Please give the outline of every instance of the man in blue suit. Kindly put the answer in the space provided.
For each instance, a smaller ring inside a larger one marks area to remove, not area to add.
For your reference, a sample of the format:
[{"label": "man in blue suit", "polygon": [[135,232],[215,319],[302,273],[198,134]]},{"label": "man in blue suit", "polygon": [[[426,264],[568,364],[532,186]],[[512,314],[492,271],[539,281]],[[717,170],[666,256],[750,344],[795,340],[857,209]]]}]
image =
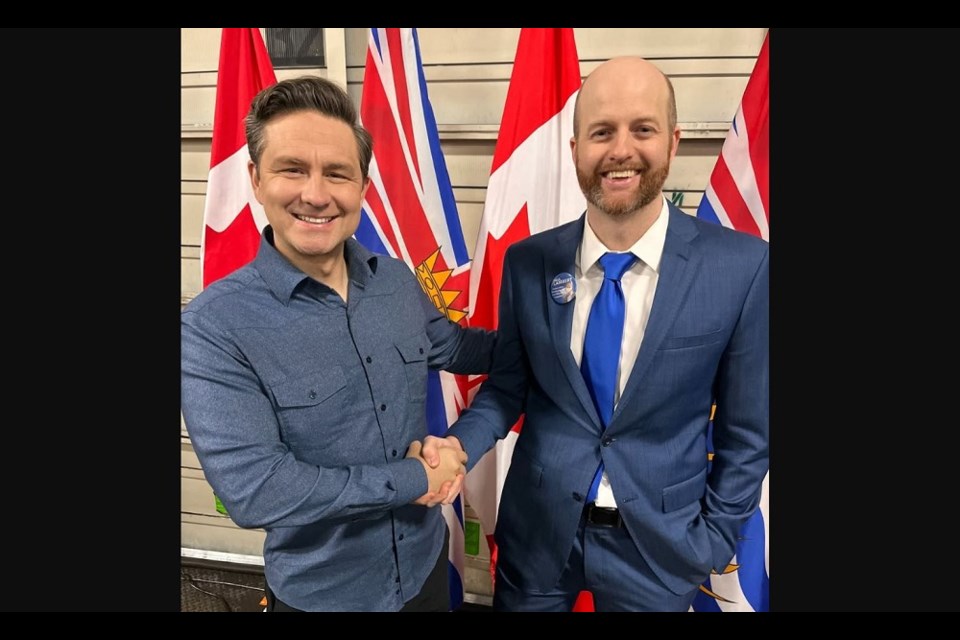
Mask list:
[{"label": "man in blue suit", "polygon": [[[431,463],[441,447],[461,447],[469,456],[468,470],[525,414],[502,494],[495,537],[499,550],[494,597],[496,610],[570,611],[581,589],[592,591],[596,611],[687,611],[700,585],[712,571],[722,572],[733,556],[738,532],[757,507],[768,463],[769,405],[769,246],[764,240],[686,215],[664,197],[661,190],[680,141],[674,90],[667,76],[641,58],[624,57],[602,63],[586,79],[577,98],[571,151],[588,207],[579,220],[533,235],[507,249],[499,302],[499,336],[492,370],[473,402],[444,439],[428,438],[422,453]],[[713,403],[713,462],[708,466],[708,429]],[[593,319],[605,313],[599,300],[619,314],[619,319]],[[605,253],[625,271],[618,278]],[[608,376],[596,373],[608,365]]]}]

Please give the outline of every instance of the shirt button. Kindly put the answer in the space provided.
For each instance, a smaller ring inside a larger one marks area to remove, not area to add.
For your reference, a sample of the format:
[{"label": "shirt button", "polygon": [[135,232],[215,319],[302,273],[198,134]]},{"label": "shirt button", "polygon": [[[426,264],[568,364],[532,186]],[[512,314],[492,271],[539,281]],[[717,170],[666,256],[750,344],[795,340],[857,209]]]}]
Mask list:
[{"label": "shirt button", "polygon": [[310,399],[315,399],[317,394],[316,393],[314,390],[311,390],[308,395]]},{"label": "shirt button", "polygon": [[422,354],[424,353],[424,349],[423,348],[419,348],[419,353]]},{"label": "shirt button", "polygon": [[386,411],[386,407],[387,408],[385,404],[381,404],[380,406],[380,410],[382,411]]},{"label": "shirt button", "polygon": [[400,590],[398,588],[395,593],[397,594],[395,595],[399,595],[400,594]]},{"label": "shirt button", "polygon": [[391,451],[392,457],[396,457],[398,453],[396,449],[395,449]]},{"label": "shirt button", "polygon": [[402,541],[404,538],[404,534],[399,534],[398,539],[398,540]]},{"label": "shirt button", "polygon": [[400,582],[400,580],[399,576],[395,578],[395,582],[398,583]]},{"label": "shirt button", "polygon": [[366,357],[366,362],[368,363],[372,363],[372,358],[369,356]]}]

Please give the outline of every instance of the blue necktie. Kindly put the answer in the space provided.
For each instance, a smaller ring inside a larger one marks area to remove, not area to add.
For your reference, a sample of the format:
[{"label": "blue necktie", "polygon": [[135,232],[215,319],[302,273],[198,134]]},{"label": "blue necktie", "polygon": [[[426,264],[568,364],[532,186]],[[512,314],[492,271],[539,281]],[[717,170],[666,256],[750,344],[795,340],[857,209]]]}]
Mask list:
[{"label": "blue necktie", "polygon": [[[581,361],[581,371],[600,418],[602,427],[606,428],[613,414],[619,361],[625,314],[625,303],[620,279],[637,258],[631,253],[615,253],[607,252],[599,260],[604,272],[604,279],[589,313]],[[604,466],[601,460],[587,496],[587,503],[595,501]]]}]

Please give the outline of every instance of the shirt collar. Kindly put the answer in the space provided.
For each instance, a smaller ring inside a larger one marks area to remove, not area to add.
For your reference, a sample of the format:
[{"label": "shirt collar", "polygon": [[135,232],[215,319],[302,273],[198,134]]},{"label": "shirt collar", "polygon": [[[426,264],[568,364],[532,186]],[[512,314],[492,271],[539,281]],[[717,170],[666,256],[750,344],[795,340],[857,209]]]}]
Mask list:
[{"label": "shirt collar", "polygon": [[[263,230],[257,255],[254,261],[254,265],[267,285],[278,299],[285,304],[289,301],[297,287],[306,280],[310,280],[309,276],[293,265],[274,247],[272,228],[268,224]],[[348,266],[349,279],[363,289],[369,280],[377,271],[378,258],[352,237],[345,240],[344,251]]]},{"label": "shirt collar", "polygon": [[378,256],[359,243],[353,236],[346,240],[344,250],[348,265],[349,279],[355,284],[361,288],[365,288],[370,279],[375,276],[378,266]]},{"label": "shirt collar", "polygon": [[[628,250],[655,271],[658,271],[664,247],[669,217],[669,210],[666,199],[661,195],[662,205],[658,216],[654,223]],[[583,236],[580,247],[580,257],[579,264],[582,274],[586,272],[595,265],[603,254],[610,251],[600,240],[585,219]]]}]

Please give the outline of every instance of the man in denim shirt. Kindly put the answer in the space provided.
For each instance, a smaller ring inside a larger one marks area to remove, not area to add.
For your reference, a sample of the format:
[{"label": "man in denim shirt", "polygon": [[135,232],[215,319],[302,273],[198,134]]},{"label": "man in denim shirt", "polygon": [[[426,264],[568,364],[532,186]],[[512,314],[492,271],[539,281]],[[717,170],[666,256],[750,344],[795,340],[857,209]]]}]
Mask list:
[{"label": "man in denim shirt", "polygon": [[427,466],[419,456],[419,441],[426,437],[425,403],[428,366],[457,373],[487,373],[495,334],[464,329],[445,318],[425,295],[410,269],[402,261],[369,252],[353,239],[366,189],[373,144],[347,94],[338,86],[317,76],[281,81],[255,97],[246,122],[252,188],[268,219],[255,260],[206,288],[181,314],[183,418],[206,477],[237,526],[266,529],[264,556],[269,610],[442,611],[449,610],[446,525],[436,505],[459,492],[466,455],[451,450],[437,469]]}]

